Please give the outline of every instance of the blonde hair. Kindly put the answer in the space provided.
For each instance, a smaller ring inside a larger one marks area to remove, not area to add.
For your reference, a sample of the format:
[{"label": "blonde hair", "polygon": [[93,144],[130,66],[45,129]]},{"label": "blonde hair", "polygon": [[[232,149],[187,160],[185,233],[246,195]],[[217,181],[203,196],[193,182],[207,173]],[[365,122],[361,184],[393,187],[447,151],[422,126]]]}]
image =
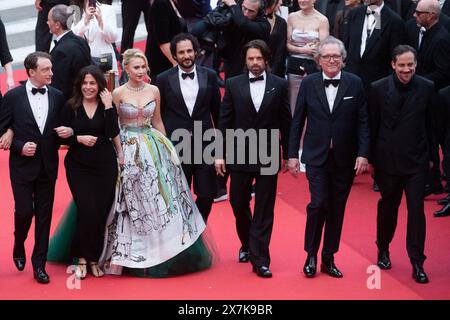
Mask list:
[{"label": "blonde hair", "polygon": [[130,63],[132,58],[139,58],[143,59],[146,66],[149,71],[150,69],[148,63],[148,61],[145,55],[140,49],[132,48],[131,49],[127,49],[123,54],[123,63],[124,67],[127,67]]}]

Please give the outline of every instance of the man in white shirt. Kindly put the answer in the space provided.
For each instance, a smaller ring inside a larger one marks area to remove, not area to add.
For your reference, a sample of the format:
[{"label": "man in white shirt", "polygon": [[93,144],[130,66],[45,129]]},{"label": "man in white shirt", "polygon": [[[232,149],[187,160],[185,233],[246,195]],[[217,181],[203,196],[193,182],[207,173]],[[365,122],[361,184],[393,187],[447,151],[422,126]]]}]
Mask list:
[{"label": "man in white shirt", "polygon": [[32,262],[34,273],[34,278],[40,283],[46,284],[51,280],[45,270],[56,179],[58,168],[58,157],[59,137],[66,138],[73,134],[73,130],[59,125],[59,115],[65,101],[61,92],[49,86],[53,76],[51,58],[49,54],[42,52],[38,52],[28,55],[24,62],[26,71],[29,77],[28,81],[23,85],[8,91],[4,98],[0,111],[0,135],[9,128],[14,132],[10,154],[10,174],[15,203],[14,220],[15,225],[13,259],[16,268],[20,271],[24,269],[26,261],[25,249],[24,245],[34,215],[35,219],[35,243],[32,256]]},{"label": "man in white shirt", "polygon": [[[196,204],[206,223],[208,218],[216,191],[216,181],[214,169],[212,162],[207,163],[202,156],[207,143],[204,143],[202,138],[205,131],[216,127],[220,105],[220,94],[217,77],[214,71],[195,64],[195,60],[200,48],[198,41],[193,35],[182,33],[173,38],[170,45],[171,53],[178,65],[158,75],[156,83],[160,91],[161,99],[161,114],[168,137],[175,143],[181,142],[177,147],[186,146],[180,155],[183,171],[190,186],[192,182],[196,196]],[[177,129],[181,129],[189,133],[189,141],[178,141],[174,134]]]}]

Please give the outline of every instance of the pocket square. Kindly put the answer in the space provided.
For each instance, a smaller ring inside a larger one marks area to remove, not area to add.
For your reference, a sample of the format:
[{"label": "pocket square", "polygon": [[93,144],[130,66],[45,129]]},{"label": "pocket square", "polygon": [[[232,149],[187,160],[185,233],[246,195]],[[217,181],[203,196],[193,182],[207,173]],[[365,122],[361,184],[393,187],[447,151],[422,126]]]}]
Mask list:
[{"label": "pocket square", "polygon": [[267,94],[272,92],[275,91],[275,87],[274,87],[270,89],[265,92]]},{"label": "pocket square", "polygon": [[346,96],[348,97],[343,97],[343,100],[346,100],[354,98],[353,96]]}]

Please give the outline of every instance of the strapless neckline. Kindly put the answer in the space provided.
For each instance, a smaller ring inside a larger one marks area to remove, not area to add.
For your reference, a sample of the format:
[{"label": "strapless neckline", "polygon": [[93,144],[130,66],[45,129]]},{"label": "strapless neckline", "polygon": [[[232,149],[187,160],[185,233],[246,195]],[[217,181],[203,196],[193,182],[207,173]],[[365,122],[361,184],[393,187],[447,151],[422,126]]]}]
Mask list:
[{"label": "strapless neckline", "polygon": [[152,100],[151,100],[142,107],[135,106],[134,104],[126,102],[121,102],[122,105],[127,104],[125,105],[129,105],[137,109],[144,109],[149,105],[154,102],[155,102],[155,99],[154,99]]}]

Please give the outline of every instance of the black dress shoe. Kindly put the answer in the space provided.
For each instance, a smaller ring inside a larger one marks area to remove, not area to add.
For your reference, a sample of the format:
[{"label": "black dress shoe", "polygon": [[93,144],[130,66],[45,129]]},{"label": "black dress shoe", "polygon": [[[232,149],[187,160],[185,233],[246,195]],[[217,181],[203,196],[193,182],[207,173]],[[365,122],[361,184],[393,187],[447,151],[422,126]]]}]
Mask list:
[{"label": "black dress shoe", "polygon": [[450,195],[448,195],[448,196],[442,199],[437,200],[437,204],[442,205],[446,205],[450,203]]},{"label": "black dress shoe", "polygon": [[412,267],[413,267],[413,271],[412,276],[416,282],[421,284],[428,283],[429,281],[428,277],[424,271],[423,266],[419,264],[413,264]]},{"label": "black dress shoe", "polygon": [[244,250],[241,248],[239,251],[239,262],[241,263],[245,263],[249,262],[249,252]]},{"label": "black dress shoe", "polygon": [[253,273],[254,271],[257,275],[257,276],[265,278],[270,278],[272,277],[272,273],[269,268],[270,267],[264,266],[257,267],[253,266]]},{"label": "black dress shoe", "polygon": [[16,244],[14,245],[13,254],[13,261],[16,267],[19,271],[23,271],[25,267],[26,261],[24,245],[22,244]]},{"label": "black dress shoe", "polygon": [[442,209],[435,212],[434,213],[434,217],[443,217],[450,216],[450,203],[447,203]]},{"label": "black dress shoe", "polygon": [[34,270],[34,280],[35,278],[37,282],[43,284],[48,284],[50,281],[50,279],[48,275],[43,267],[39,267],[35,269]]},{"label": "black dress shoe", "polygon": [[338,270],[333,261],[323,261],[321,264],[321,272],[325,273],[335,278],[342,278],[343,276],[343,274]]},{"label": "black dress shoe", "polygon": [[388,250],[380,250],[378,251],[377,264],[380,269],[387,270],[391,269],[391,267],[392,267]]},{"label": "black dress shoe", "polygon": [[303,271],[306,276],[306,277],[310,278],[314,276],[316,272],[317,268],[317,258],[316,256],[308,255],[304,266]]}]

